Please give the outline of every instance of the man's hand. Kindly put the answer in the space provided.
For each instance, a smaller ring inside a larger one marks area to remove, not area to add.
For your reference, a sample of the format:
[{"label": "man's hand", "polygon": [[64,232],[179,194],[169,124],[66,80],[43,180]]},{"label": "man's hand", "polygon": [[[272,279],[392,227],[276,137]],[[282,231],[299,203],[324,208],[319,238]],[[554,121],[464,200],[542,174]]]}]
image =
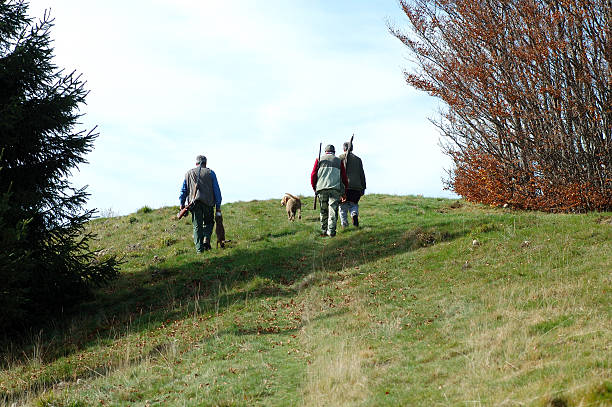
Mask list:
[{"label": "man's hand", "polygon": [[340,200],[342,204],[343,203],[347,201],[347,200],[346,194],[342,196]]},{"label": "man's hand", "polygon": [[184,209],[184,205],[180,205],[180,210],[183,210]]}]

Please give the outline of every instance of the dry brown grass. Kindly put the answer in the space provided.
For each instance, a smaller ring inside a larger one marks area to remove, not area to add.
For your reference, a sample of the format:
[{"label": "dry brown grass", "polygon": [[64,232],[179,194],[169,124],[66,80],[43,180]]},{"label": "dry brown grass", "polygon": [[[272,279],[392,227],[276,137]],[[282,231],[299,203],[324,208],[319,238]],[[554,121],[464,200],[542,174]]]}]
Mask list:
[{"label": "dry brown grass", "polygon": [[[340,325],[334,329],[334,316],[327,315],[325,297],[318,295],[310,295],[307,299],[303,317],[306,324],[303,330],[303,336],[306,348],[310,349],[312,358],[306,370],[306,377],[302,391],[304,406],[346,406],[357,405],[369,396],[368,379],[364,368],[375,355],[358,337],[351,337],[354,326]],[[358,293],[350,289],[351,278],[345,278],[335,282],[336,289],[348,293],[344,296],[343,311],[352,316],[350,325],[364,323],[367,314],[363,308],[363,302]],[[348,321],[342,321],[344,325]]]}]

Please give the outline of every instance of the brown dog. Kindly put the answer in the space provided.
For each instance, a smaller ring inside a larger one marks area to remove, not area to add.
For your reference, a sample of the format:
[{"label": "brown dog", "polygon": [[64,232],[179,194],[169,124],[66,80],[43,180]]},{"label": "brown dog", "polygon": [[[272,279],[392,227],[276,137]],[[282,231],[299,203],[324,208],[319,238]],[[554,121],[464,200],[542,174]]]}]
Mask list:
[{"label": "brown dog", "polygon": [[223,223],[223,219],[221,213],[217,212],[215,216],[215,231],[217,240],[216,247],[218,249],[220,245],[222,249],[223,248],[225,247],[225,243],[230,242],[230,241],[225,239],[225,231]]},{"label": "brown dog", "polygon": [[301,200],[297,197],[286,192],[281,201],[281,206],[286,206],[287,215],[290,221],[294,221],[297,213],[298,219],[301,219]]}]

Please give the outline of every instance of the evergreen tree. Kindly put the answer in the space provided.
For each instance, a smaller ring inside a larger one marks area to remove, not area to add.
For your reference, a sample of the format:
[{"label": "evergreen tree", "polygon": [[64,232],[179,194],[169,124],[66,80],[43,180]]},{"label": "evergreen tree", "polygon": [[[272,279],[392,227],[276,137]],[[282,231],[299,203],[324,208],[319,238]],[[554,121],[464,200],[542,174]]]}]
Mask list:
[{"label": "evergreen tree", "polygon": [[27,16],[28,4],[22,0],[0,0],[0,310],[0,325],[4,328],[25,326],[58,311],[74,305],[86,297],[92,284],[102,284],[117,275],[117,258],[98,259],[88,244],[92,236],[84,231],[84,225],[94,213],[83,208],[88,195],[85,190],[73,188],[68,180],[72,170],[85,161],[84,155],[91,150],[97,134],[92,131],[74,131],[80,117],[79,106],[85,103],[86,91],[80,77],[73,72],[68,74],[53,65],[50,32],[53,22],[47,13],[37,23]]}]

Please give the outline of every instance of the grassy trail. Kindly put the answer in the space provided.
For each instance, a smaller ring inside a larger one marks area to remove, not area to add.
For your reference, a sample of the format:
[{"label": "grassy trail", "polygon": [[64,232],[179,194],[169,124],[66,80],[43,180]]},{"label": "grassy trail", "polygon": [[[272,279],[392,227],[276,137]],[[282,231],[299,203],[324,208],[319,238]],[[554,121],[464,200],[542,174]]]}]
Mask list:
[{"label": "grassy trail", "polygon": [[0,405],[79,406],[99,405],[286,406],[339,406],[457,405],[612,406],[611,334],[612,214],[561,215],[517,212],[429,198],[366,195],[361,206],[361,229],[343,229],[334,240],[316,237],[318,214],[307,209],[301,222],[290,223],[276,201],[238,202],[223,207],[229,247],[197,256],[191,242],[189,222],[172,220],[176,207],[93,221],[90,228],[98,234],[102,257],[114,253],[125,256],[121,279],[99,291],[70,318],[63,318],[16,341],[4,342],[0,375]]}]

